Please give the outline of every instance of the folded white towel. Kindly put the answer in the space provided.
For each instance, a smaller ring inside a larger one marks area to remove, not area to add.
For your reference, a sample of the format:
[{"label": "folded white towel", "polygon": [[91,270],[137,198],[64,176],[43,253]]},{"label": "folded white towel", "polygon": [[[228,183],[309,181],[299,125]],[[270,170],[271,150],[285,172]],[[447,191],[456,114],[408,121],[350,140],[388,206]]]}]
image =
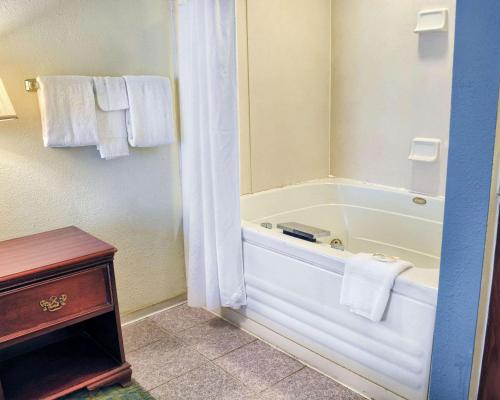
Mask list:
[{"label": "folded white towel", "polygon": [[93,80],[97,105],[96,110],[98,138],[98,143],[97,147],[102,158],[109,160],[115,158],[129,155],[129,149],[127,139],[126,114],[125,110],[129,107],[125,80],[121,77],[94,77]]},{"label": "folded white towel", "polygon": [[129,107],[126,87],[124,77],[94,77],[93,79],[94,83],[97,103],[100,109],[104,111],[111,111],[124,110]]},{"label": "folded white towel", "polygon": [[43,140],[45,147],[72,147],[93,145],[97,144],[97,136],[95,104],[92,78],[83,76],[42,76],[37,78],[39,87],[38,96],[41,115]]},{"label": "folded white towel", "polygon": [[128,140],[131,146],[136,147],[151,147],[173,143],[175,140],[172,95],[170,81],[168,78],[156,76],[124,76],[126,85],[129,103],[129,108],[126,113],[127,119]]},{"label": "folded white towel", "polygon": [[379,261],[373,254],[359,253],[349,258],[345,265],[340,297],[340,304],[348,306],[351,312],[365,317],[373,321],[380,321],[386,308],[395,279],[403,271],[413,266],[410,262],[399,260],[388,262]]},{"label": "folded white towel", "polygon": [[98,106],[96,108],[98,139],[98,143],[97,147],[102,158],[109,160],[115,158],[129,155],[129,148],[127,140],[127,133],[125,117],[125,110],[113,111],[102,111]]}]

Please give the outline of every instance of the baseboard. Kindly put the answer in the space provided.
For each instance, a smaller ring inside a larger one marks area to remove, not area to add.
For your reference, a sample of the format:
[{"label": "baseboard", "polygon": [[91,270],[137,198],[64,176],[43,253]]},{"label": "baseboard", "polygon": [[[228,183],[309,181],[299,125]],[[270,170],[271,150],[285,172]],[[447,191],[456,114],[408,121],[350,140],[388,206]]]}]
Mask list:
[{"label": "baseboard", "polygon": [[145,318],[170,308],[175,307],[185,302],[187,297],[185,293],[170,299],[139,310],[128,313],[121,316],[122,326]]}]

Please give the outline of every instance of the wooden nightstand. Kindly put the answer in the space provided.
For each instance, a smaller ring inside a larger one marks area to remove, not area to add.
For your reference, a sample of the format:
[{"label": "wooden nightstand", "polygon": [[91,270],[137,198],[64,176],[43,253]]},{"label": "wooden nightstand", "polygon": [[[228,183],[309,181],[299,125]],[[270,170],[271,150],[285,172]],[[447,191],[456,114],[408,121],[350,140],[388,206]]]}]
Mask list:
[{"label": "wooden nightstand", "polygon": [[54,399],[82,388],[94,389],[110,384],[119,383],[125,386],[131,382],[131,369],[124,356],[113,266],[114,247],[73,226],[52,231],[0,242],[0,400]]}]

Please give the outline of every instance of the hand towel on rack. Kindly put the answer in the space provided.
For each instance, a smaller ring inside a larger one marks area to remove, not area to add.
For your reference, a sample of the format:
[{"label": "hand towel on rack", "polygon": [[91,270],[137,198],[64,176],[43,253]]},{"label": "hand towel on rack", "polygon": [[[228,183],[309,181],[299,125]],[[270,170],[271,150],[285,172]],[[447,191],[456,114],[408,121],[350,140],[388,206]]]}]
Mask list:
[{"label": "hand towel on rack", "polygon": [[124,79],[121,77],[93,77],[97,107],[96,108],[97,126],[98,142],[97,147],[102,158],[108,160],[119,157],[129,155],[129,149],[127,140],[126,111],[128,107],[128,98]]},{"label": "hand towel on rack", "polygon": [[170,80],[166,77],[154,76],[124,76],[126,85],[129,103],[129,108],[126,112],[127,116],[127,127],[129,144],[134,147],[151,147],[173,143],[175,139],[172,97]]},{"label": "hand towel on rack", "polygon": [[98,107],[96,107],[97,127],[98,142],[97,147],[100,153],[101,158],[108,160],[129,155],[129,148],[127,140],[127,132],[125,114],[125,110],[111,111],[103,111]]},{"label": "hand towel on rack", "polygon": [[100,109],[104,111],[111,111],[124,110],[129,107],[127,94],[127,90],[125,85],[125,81],[123,77],[93,77],[97,103]]},{"label": "hand towel on rack", "polygon": [[36,79],[39,87],[38,96],[41,115],[43,140],[45,147],[72,147],[96,145],[97,141],[97,135],[95,103],[92,78],[84,76],[41,76]]},{"label": "hand towel on rack", "polygon": [[346,261],[342,283],[340,298],[340,304],[348,306],[351,312],[362,316],[377,322],[381,320],[389,300],[390,294],[396,278],[403,271],[413,266],[410,262],[395,259],[391,261],[384,262],[379,260],[373,254],[359,253],[351,257]]}]

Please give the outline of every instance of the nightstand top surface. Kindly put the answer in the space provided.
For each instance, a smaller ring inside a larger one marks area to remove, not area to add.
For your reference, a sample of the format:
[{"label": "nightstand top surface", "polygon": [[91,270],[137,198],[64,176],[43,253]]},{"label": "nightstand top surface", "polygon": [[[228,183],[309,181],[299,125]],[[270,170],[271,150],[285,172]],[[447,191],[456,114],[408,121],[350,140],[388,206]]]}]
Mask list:
[{"label": "nightstand top surface", "polygon": [[4,241],[0,241],[0,283],[14,279],[19,279],[34,274],[51,270],[69,265],[87,261],[97,258],[112,255],[117,250],[111,245],[73,226],[63,228]]}]

